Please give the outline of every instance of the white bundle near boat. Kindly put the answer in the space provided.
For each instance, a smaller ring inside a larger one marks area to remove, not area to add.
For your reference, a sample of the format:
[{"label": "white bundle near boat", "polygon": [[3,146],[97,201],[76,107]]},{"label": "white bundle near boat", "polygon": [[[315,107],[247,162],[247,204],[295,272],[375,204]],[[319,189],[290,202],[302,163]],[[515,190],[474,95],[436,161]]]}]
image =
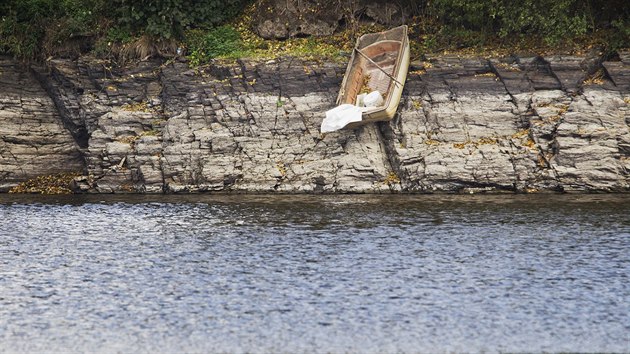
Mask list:
[{"label": "white bundle near boat", "polygon": [[351,104],[343,104],[326,112],[326,118],[322,122],[320,130],[323,133],[332,132],[343,128],[350,123],[362,121],[362,108]]},{"label": "white bundle near boat", "polygon": [[326,112],[326,116],[321,125],[320,133],[326,133],[342,129],[348,124],[361,121],[363,113],[364,112],[372,108],[380,106],[383,104],[384,100],[380,92],[376,91],[373,91],[368,94],[362,94],[357,97],[357,105],[349,104],[343,104]]},{"label": "white bundle near boat", "polygon": [[368,94],[365,95],[362,100],[363,102],[363,106],[368,108],[373,107],[377,107],[382,106],[382,105],[384,101],[383,97],[379,91],[373,91]]}]

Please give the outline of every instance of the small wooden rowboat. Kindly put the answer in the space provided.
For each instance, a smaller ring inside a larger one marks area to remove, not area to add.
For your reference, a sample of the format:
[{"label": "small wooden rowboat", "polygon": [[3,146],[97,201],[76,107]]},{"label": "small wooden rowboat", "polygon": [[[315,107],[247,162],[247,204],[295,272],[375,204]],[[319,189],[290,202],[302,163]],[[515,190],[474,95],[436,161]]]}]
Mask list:
[{"label": "small wooden rowboat", "polygon": [[366,34],[358,39],[346,71],[337,100],[337,105],[346,104],[355,104],[359,93],[370,91],[379,91],[384,100],[383,105],[371,108],[363,111],[361,121],[348,124],[345,128],[351,128],[367,123],[379,121],[389,121],[394,117],[401,97],[408,70],[410,58],[410,51],[407,31],[408,27],[404,25],[383,32]]}]

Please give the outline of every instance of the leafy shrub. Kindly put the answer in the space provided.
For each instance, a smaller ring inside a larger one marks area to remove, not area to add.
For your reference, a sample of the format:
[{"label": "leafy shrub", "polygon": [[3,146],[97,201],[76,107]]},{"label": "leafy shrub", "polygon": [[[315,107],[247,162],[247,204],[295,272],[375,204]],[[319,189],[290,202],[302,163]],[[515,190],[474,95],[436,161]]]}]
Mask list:
[{"label": "leafy shrub", "polygon": [[22,59],[31,59],[41,55],[48,55],[58,46],[62,45],[70,39],[92,36],[99,28],[98,23],[102,17],[102,12],[105,7],[105,0],[7,0],[0,5],[0,51],[11,54]]},{"label": "leafy shrub", "polygon": [[575,36],[585,34],[589,28],[589,24],[587,20],[587,12],[583,5],[584,1],[576,0],[476,0],[471,1],[463,0],[434,0],[435,11],[443,22],[451,27],[460,27],[488,33],[497,33],[501,38],[534,34],[539,35],[549,43],[554,43],[566,36]]},{"label": "leafy shrub", "polygon": [[100,57],[107,57],[112,55],[113,49],[119,49],[120,46],[128,44],[135,40],[129,31],[122,29],[118,27],[111,27],[106,31],[104,35],[98,38],[95,42],[93,50],[94,54]]},{"label": "leafy shrub", "polygon": [[96,37],[102,38],[100,43],[96,43],[97,47],[104,47],[102,39],[106,35],[106,44],[112,40],[128,41],[130,37],[138,38],[144,35],[154,38],[158,41],[162,39],[181,39],[185,30],[191,28],[212,28],[235,15],[246,0],[81,0],[0,0],[0,52],[8,53],[20,58],[29,59],[54,54],[56,49],[80,37],[89,38],[92,43]]},{"label": "leafy shrub", "polygon": [[[38,50],[39,44],[44,34],[44,29],[41,25],[45,17],[45,15],[52,12],[50,8],[53,4],[46,1],[34,1],[30,0],[24,1],[14,0],[10,0],[0,5],[0,14],[2,14],[0,20],[0,47],[3,52],[11,53],[18,57],[24,58],[34,56]],[[39,24],[37,27],[31,24]]]},{"label": "leafy shrub", "polygon": [[192,30],[187,33],[186,44],[188,48],[191,65],[198,65],[209,61],[210,59],[222,56],[235,56],[245,49],[238,32],[232,26],[224,25],[209,31],[197,30]]},{"label": "leafy shrub", "polygon": [[573,38],[601,28],[606,28],[616,21],[625,21],[630,15],[630,8],[627,4],[627,0],[500,0],[435,0],[430,3],[423,1],[416,2],[426,4],[426,11],[437,16],[442,24],[449,28],[463,28],[488,34],[498,34],[500,38],[534,35],[545,40],[549,44],[554,44],[565,38]]},{"label": "leafy shrub", "polygon": [[609,40],[609,46],[608,51],[612,52],[616,51],[621,48],[626,48],[630,47],[630,19],[620,19],[616,20],[613,20],[611,24],[613,30],[613,34]]},{"label": "leafy shrub", "polygon": [[232,17],[237,13],[244,0],[207,0],[203,1],[189,0],[113,0],[117,9],[117,18],[118,24],[137,34],[146,34],[167,39],[182,37],[186,29],[198,27],[211,28]]}]

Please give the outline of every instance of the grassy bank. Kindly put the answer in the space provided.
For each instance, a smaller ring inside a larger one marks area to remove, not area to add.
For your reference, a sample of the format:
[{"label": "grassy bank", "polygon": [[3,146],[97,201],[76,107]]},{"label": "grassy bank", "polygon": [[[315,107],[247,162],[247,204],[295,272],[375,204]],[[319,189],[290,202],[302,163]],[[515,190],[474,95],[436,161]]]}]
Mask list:
[{"label": "grassy bank", "polygon": [[[361,14],[350,11],[344,14],[348,25],[330,36],[313,38],[292,38],[285,40],[264,40],[253,31],[256,13],[266,2],[262,0],[195,1],[191,0],[9,0],[0,4],[0,52],[26,61],[58,56],[73,57],[87,52],[122,63],[154,56],[170,57],[179,52],[189,57],[191,65],[200,65],[214,58],[220,58],[296,56],[315,59],[335,60],[350,50],[355,38],[362,33],[383,30],[383,26],[360,21]],[[612,54],[616,51],[630,46],[630,9],[623,0],[524,0],[517,2],[509,0],[437,0],[431,1],[405,0],[399,2],[410,28],[412,56],[418,58],[428,53],[458,52],[463,54],[500,55],[525,51],[539,53],[557,52],[578,54],[596,48]],[[329,3],[343,3],[351,0],[334,0]]]}]

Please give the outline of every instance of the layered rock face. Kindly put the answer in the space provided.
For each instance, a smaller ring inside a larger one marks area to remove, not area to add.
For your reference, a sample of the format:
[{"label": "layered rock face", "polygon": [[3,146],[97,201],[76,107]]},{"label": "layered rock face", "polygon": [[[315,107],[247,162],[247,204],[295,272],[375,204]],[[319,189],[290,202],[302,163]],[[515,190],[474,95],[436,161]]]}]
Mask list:
[{"label": "layered rock face", "polygon": [[629,125],[628,80],[615,85],[598,68],[597,60],[573,57],[523,57],[504,60],[468,60],[440,58],[417,80],[408,81],[407,98],[398,123],[386,141],[392,142],[393,156],[404,190],[456,190],[461,188],[530,191],[552,190],[563,191],[605,190],[614,191],[628,191],[630,166],[628,153]]},{"label": "layered rock face", "polygon": [[[135,192],[158,193],[219,191],[224,192],[347,193],[519,191],[630,191],[630,111],[629,53],[621,54],[621,60],[601,63],[598,58],[572,57],[520,57],[497,59],[466,59],[444,56],[412,64],[399,110],[395,120],[322,135],[318,132],[322,118],[333,105],[345,70],[345,64],[307,62],[290,58],[266,62],[242,61],[191,69],[183,62],[144,62],[129,68],[109,68],[107,63],[84,57],[77,61],[55,60],[36,72],[58,107],[59,116],[50,106],[50,114],[76,149],[60,155],[40,153],[40,158],[56,165],[79,151],[85,162],[85,176],[77,181],[76,189],[89,192]],[[4,135],[18,134],[12,129]]]},{"label": "layered rock face", "polygon": [[64,128],[62,121],[51,99],[47,93],[29,72],[10,59],[0,57],[0,192],[5,192],[20,182],[36,176],[64,172],[83,172],[84,166],[81,152],[68,130]]}]

